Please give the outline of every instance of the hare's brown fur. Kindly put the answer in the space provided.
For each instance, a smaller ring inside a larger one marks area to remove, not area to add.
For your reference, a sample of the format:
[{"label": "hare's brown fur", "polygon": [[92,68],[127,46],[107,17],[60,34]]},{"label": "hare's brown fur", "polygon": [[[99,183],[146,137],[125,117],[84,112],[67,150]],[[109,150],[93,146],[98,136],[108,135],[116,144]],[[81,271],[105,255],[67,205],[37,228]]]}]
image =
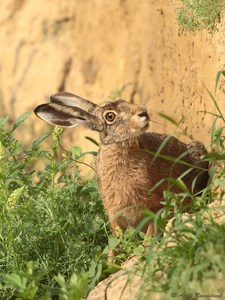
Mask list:
[{"label": "hare's brown fur", "polygon": [[[130,226],[135,227],[142,220],[142,209],[147,208],[156,213],[162,207],[163,193],[168,187],[168,182],[167,178],[181,178],[191,193],[198,193],[207,185],[208,175],[208,163],[201,160],[201,156],[206,153],[205,147],[199,142],[193,142],[189,144],[185,144],[174,137],[170,137],[155,133],[146,133],[149,123],[149,116],[145,108],[122,100],[100,106],[72,94],[66,93],[62,93],[51,96],[51,103],[40,105],[35,109],[35,113],[41,118],[50,123],[63,126],[69,127],[77,125],[82,125],[99,132],[102,145],[100,149],[97,161],[97,173],[100,193],[114,232],[117,225],[124,229]],[[175,183],[171,189],[175,192],[179,191],[178,187]],[[160,149],[160,155],[153,155]],[[150,224],[148,233],[152,232]],[[192,186],[193,179],[196,183]],[[186,163],[180,163],[181,160]]]},{"label": "hare's brown fur", "polygon": [[[159,182],[164,178],[177,178],[183,174],[187,169],[186,165],[173,163],[165,159],[157,158],[154,160],[153,155],[149,152],[155,152],[160,146],[166,136],[155,133],[144,133],[128,147],[123,143],[118,143],[107,145],[103,145],[100,150],[97,165],[97,172],[99,183],[99,187],[103,202],[109,216],[113,231],[118,224],[123,230],[129,226],[135,227],[142,220],[141,211],[143,208],[147,208],[156,213],[162,207],[163,193],[168,187],[167,181],[163,182],[151,192],[149,191]],[[161,153],[173,157],[178,157],[187,151],[188,146],[171,136],[166,146]],[[208,177],[205,173],[197,182],[194,192],[198,192],[205,187]],[[186,176],[184,182],[191,191],[192,180],[198,175],[195,169]],[[182,159],[195,166],[197,162],[191,154],[187,154]],[[207,168],[207,163],[202,162],[198,167]],[[178,188],[174,186],[173,191],[178,193]]]}]

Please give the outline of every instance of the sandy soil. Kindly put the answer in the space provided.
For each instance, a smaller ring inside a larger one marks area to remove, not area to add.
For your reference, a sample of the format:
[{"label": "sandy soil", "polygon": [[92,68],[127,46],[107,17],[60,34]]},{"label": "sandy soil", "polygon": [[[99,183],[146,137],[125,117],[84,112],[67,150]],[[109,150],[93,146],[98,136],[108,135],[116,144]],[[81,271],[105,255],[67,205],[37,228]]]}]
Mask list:
[{"label": "sandy soil", "polygon": [[[91,99],[99,103],[107,100],[110,95],[125,84],[129,84],[121,96],[125,99],[146,105],[151,113],[152,119],[151,130],[154,131],[178,134],[174,126],[158,115],[159,111],[167,114],[179,121],[184,118],[182,128],[187,134],[195,139],[199,139],[207,144],[209,140],[209,133],[213,118],[205,111],[214,112],[215,108],[204,86],[204,83],[210,91],[214,91],[216,72],[224,67],[225,55],[225,22],[223,16],[217,32],[212,35],[206,32],[202,32],[195,34],[182,34],[179,30],[176,18],[176,11],[179,1],[175,0],[139,0],[94,1],[90,0],[62,1],[3,0],[0,15],[0,38],[2,47],[0,47],[0,116],[10,114],[12,121],[21,113],[28,110],[32,111],[37,104],[48,100],[49,95],[58,91],[66,90]],[[80,145],[84,150],[94,150],[94,145],[84,139],[84,135],[90,135],[97,138],[97,134],[81,128],[66,129],[64,136],[64,143]],[[25,127],[20,129],[20,135],[27,141],[47,129],[47,125],[31,115]],[[222,89],[218,93],[218,101],[223,112],[225,108]]]}]

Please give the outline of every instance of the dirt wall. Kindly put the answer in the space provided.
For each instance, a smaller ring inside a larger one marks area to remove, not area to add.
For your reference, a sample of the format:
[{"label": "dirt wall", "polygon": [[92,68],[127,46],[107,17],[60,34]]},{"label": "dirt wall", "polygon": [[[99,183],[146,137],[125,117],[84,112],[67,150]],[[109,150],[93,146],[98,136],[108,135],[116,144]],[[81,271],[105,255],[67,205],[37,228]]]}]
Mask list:
[{"label": "dirt wall", "polygon": [[[212,119],[205,111],[214,112],[215,108],[204,86],[204,83],[210,91],[214,91],[216,72],[224,68],[225,56],[225,18],[221,16],[222,22],[218,25],[218,29],[213,35],[207,32],[202,32],[195,34],[182,34],[179,30],[176,18],[176,10],[180,1],[172,0],[113,0],[84,0],[51,0],[47,1],[21,0],[3,0],[1,4],[0,19],[0,115],[10,114],[13,119],[25,111],[32,110],[38,104],[48,100],[49,95],[58,91],[69,91],[99,103],[108,99],[110,95],[124,85],[128,84],[122,95],[124,99],[147,105],[153,121],[158,123],[151,123],[151,130],[160,132],[175,133],[175,127],[167,121],[159,116],[159,112],[165,113],[178,121],[184,117],[183,129],[193,138],[208,143]],[[96,138],[98,134],[78,128],[72,129],[66,129],[65,140],[80,146],[86,150],[93,150],[94,146],[83,138],[85,134]],[[31,133],[32,138],[46,130],[47,125],[33,115],[29,118],[26,128],[20,132],[24,139]],[[222,111],[225,111],[224,95],[221,88],[218,93],[218,98]]]}]

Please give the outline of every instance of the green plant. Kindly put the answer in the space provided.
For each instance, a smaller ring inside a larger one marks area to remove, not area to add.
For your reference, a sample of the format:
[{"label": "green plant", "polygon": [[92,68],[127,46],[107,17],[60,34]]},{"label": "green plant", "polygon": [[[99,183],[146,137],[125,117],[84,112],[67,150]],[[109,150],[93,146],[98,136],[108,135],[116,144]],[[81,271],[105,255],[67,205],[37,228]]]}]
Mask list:
[{"label": "green plant", "polygon": [[184,31],[192,31],[192,32],[205,29],[211,31],[215,30],[218,22],[220,22],[220,15],[225,9],[225,1],[223,0],[182,0],[182,7],[177,9],[177,19],[179,24]]},{"label": "green plant", "polygon": [[[197,299],[197,294],[221,294],[224,290],[223,283],[225,279],[224,265],[225,263],[225,240],[224,235],[225,223],[220,225],[211,220],[206,221],[206,218],[203,217],[203,210],[185,218],[182,214],[176,213],[173,224],[170,229],[169,233],[162,238],[153,240],[151,250],[146,255],[145,262],[141,265],[137,266],[136,273],[141,274],[142,278],[142,283],[140,286],[138,299],[148,299],[152,293],[161,292],[161,299],[168,299],[182,297],[187,298],[192,296],[192,299]],[[225,207],[221,208],[225,211]],[[183,294],[185,296],[178,296]]]},{"label": "green plant", "polygon": [[[74,279],[77,274],[88,271],[94,258],[107,244],[106,228],[107,220],[97,189],[96,179],[85,179],[81,177],[76,161],[82,162],[82,158],[85,154],[77,147],[73,147],[71,152],[62,149],[62,160],[57,159],[60,146],[60,139],[61,129],[56,128],[52,135],[52,146],[49,151],[41,149],[41,144],[49,135],[44,135],[33,142],[30,148],[26,149],[14,138],[14,132],[29,115],[24,113],[15,123],[12,128],[7,126],[7,118],[0,118],[0,223],[0,262],[1,266],[0,279],[0,299],[12,299],[16,295],[22,299],[37,299],[53,295],[62,295],[63,288],[55,278],[57,274],[64,278],[70,292],[83,283]],[[44,170],[38,169],[40,160],[45,164]],[[32,265],[32,272],[26,268],[29,261]]]},{"label": "green plant", "polygon": [[56,276],[55,279],[57,281],[60,286],[59,295],[59,299],[62,300],[69,300],[73,299],[74,300],[78,300],[82,299],[85,295],[88,287],[88,273],[83,273],[79,274],[79,277],[77,274],[73,273],[68,282],[66,282],[64,277],[61,275]]}]

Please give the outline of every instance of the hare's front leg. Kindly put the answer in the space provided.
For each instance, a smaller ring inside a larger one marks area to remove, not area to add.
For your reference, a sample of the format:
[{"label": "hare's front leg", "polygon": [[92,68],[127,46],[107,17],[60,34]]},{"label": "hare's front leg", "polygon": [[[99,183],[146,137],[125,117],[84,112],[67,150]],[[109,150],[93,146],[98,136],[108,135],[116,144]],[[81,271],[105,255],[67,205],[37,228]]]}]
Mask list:
[{"label": "hare's front leg", "polygon": [[[115,257],[117,253],[114,249],[110,249],[108,255],[108,263],[113,263],[114,257]],[[110,226],[111,224],[112,234],[114,236],[116,236],[116,230],[119,226],[117,222],[115,221],[111,221],[111,222]]]},{"label": "hare's front leg", "polygon": [[114,258],[116,255],[116,251],[114,249],[110,249],[108,255],[107,263],[108,262],[109,263],[113,263]]},{"label": "hare's front leg", "polygon": [[154,224],[153,223],[149,223],[146,233],[146,236],[148,236],[152,237],[154,233]]},{"label": "hare's front leg", "polygon": [[151,237],[153,237],[154,233],[154,225],[153,223],[149,223],[146,231],[146,237],[144,239],[143,243],[144,247],[146,247],[148,249],[150,245],[148,238]]}]

